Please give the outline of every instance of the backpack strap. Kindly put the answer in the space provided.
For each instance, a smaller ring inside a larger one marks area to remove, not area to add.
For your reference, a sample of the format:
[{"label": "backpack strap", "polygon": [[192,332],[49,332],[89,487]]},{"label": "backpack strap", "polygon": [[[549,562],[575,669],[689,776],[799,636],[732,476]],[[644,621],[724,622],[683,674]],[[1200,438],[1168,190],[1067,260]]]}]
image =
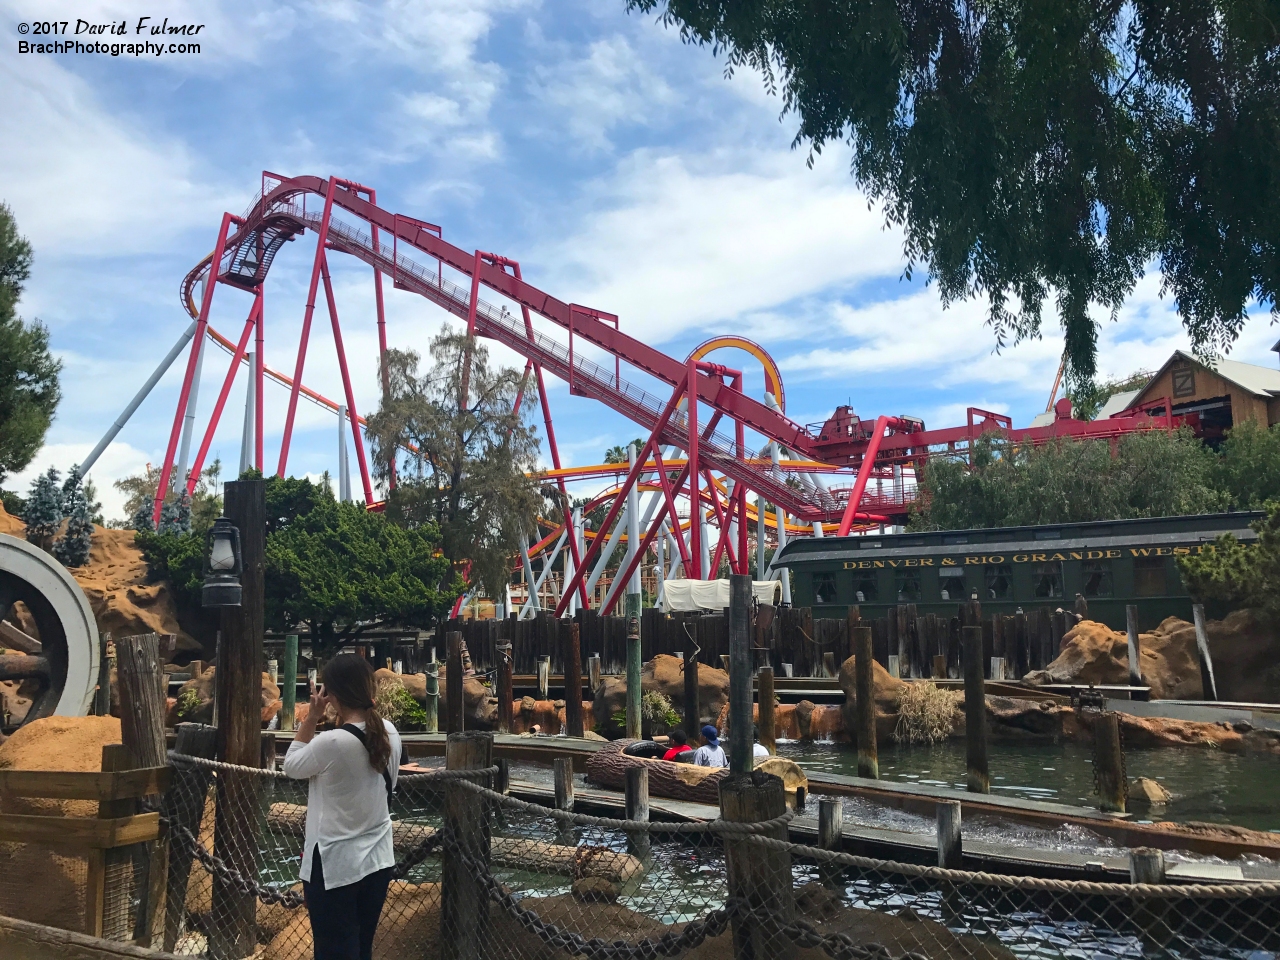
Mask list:
[{"label": "backpack strap", "polygon": [[[365,732],[353,724],[344,724],[340,729],[348,732],[356,737],[362,744],[367,746],[367,740]],[[384,766],[381,771],[382,776],[386,789],[389,804],[394,790],[390,773],[388,769]]]}]

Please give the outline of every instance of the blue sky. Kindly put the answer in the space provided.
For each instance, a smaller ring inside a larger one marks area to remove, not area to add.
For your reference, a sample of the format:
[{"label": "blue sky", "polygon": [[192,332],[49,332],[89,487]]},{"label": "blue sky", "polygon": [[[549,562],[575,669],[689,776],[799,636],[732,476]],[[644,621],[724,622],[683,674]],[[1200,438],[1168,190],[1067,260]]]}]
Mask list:
[{"label": "blue sky", "polygon": [[[79,462],[188,323],[176,295],[181,278],[212,246],[222,211],[242,212],[258,188],[260,171],[347,177],[378,189],[380,206],[442,225],[446,240],[518,258],[526,279],[558,297],[620,314],[622,329],[680,357],[713,334],[740,333],[761,343],[782,365],[789,414],[801,423],[822,420],[837,403],[852,402],[861,415],[909,414],[937,427],[961,423],[968,405],[1010,413],[1019,426],[1043,409],[1062,347],[1056,321],[1048,315],[1043,338],[996,354],[981,301],[942,307],[933,287],[903,280],[902,243],[848,177],[849,149],[827,149],[811,170],[791,143],[795,124],[749,73],[725,79],[723,62],[645,16],[627,15],[620,0],[253,3],[40,2],[40,17],[97,23],[147,17],[202,24],[200,54],[142,57],[18,55],[16,25],[34,15],[31,3],[1,0],[8,37],[0,51],[0,192],[36,249],[35,269],[19,310],[46,323],[64,366],[64,402],[37,463],[6,485],[24,491],[34,470]],[[1153,270],[1114,322],[1102,315],[1100,373],[1114,376],[1157,365],[1187,340]],[[181,383],[177,364],[93,470],[109,518],[120,506],[110,481],[161,460]],[[333,257],[336,293],[361,412],[377,403],[372,285],[367,267]],[[290,369],[305,302],[313,239],[309,236],[278,257],[266,290],[267,363]],[[553,382],[549,393],[566,462],[596,463],[606,447],[635,437],[637,428]],[[291,473],[318,473],[337,464],[333,415],[303,403],[290,459]],[[388,292],[390,343],[423,351],[444,313],[408,293]],[[340,394],[336,360],[321,306],[303,381],[331,397]],[[237,462],[245,388],[239,377],[212,448],[226,463]],[[1231,357],[1270,366],[1275,335],[1264,315],[1250,322]],[[223,287],[215,298],[214,325],[234,336],[249,306],[248,297]],[[267,385],[266,463],[275,464],[286,393]],[[198,409],[202,425],[227,367],[224,353],[208,351]],[[747,388],[759,395],[762,377],[744,354],[722,357],[747,371]]]}]

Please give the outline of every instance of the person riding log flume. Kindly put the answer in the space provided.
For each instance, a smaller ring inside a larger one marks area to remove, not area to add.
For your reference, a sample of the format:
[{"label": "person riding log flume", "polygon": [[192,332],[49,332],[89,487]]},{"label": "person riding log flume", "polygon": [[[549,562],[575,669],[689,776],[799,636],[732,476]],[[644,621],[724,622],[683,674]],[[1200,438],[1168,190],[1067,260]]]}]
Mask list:
[{"label": "person riding log flume", "polygon": [[[390,807],[401,755],[400,736],[392,723],[381,717],[375,705],[374,671],[363,657],[345,653],[334,658],[323,668],[323,684],[311,694],[308,714],[299,727],[283,761],[285,775],[309,781],[301,880],[312,929],[315,960],[371,960],[373,941],[395,863]],[[316,733],[317,723],[331,705],[337,716],[337,729]]]}]

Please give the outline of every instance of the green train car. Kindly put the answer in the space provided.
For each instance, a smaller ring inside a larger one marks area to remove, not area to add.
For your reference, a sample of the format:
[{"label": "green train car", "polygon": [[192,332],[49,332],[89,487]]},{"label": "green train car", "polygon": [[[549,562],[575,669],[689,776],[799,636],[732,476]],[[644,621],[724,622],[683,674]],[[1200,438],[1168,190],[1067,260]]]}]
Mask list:
[{"label": "green train car", "polygon": [[1211,549],[1215,538],[1228,531],[1244,543],[1257,538],[1249,526],[1261,513],[1238,513],[1049,525],[795,540],[786,545],[774,562],[793,571],[793,603],[811,608],[814,618],[843,618],[851,606],[858,605],[864,618],[882,617],[899,604],[914,603],[918,612],[954,616],[958,604],[977,595],[985,614],[1010,614],[1042,606],[1071,608],[1078,593],[1087,600],[1090,618],[1123,630],[1126,604],[1137,604],[1143,630],[1170,616],[1191,619],[1191,602],[1176,566],[1176,557]]}]

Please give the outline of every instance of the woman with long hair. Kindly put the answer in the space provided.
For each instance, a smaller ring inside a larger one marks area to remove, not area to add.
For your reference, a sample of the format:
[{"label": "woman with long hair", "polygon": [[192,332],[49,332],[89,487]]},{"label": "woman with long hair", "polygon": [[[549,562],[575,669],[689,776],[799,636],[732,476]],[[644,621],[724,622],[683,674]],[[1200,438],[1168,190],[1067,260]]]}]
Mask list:
[{"label": "woman with long hair", "polygon": [[[301,877],[312,929],[315,960],[371,960],[372,944],[394,865],[394,849],[389,807],[401,756],[400,737],[393,724],[380,716],[375,704],[376,687],[373,670],[363,657],[346,654],[337,656],[324,667],[321,686],[311,694],[309,709],[287,752],[282,768],[287,776],[309,782]],[[336,713],[338,728],[316,734],[317,723],[331,705]]]}]

